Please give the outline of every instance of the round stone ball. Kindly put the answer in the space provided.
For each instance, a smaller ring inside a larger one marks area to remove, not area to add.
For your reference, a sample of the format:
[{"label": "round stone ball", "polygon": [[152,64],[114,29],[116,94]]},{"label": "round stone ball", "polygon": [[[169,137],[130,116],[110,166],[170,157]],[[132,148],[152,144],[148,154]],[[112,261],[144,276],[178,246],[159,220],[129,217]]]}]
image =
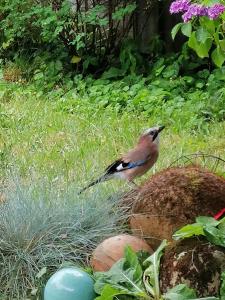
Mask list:
[{"label": "round stone ball", "polygon": [[91,277],[87,273],[82,270],[78,268],[72,267],[69,267],[61,269],[51,276],[46,285],[44,291],[44,300],[93,300],[95,297],[94,287],[94,283]]},{"label": "round stone ball", "polygon": [[91,262],[90,262],[92,267],[95,272],[100,271],[108,271],[112,267],[115,262],[124,257],[125,246],[130,246],[134,252],[143,251],[147,252],[150,254],[154,253],[149,245],[142,239],[138,238],[138,237],[126,234],[121,234],[116,236],[111,237],[105,240],[97,246],[92,255]]}]

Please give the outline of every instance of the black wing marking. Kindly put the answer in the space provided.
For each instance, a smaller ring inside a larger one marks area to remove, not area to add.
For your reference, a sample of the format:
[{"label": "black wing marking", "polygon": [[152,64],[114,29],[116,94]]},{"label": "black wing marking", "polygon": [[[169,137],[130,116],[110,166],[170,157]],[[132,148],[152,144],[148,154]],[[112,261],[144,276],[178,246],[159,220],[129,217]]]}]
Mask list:
[{"label": "black wing marking", "polygon": [[120,159],[118,160],[117,160],[107,167],[105,171],[106,174],[110,174],[109,175],[119,171],[117,168],[121,165],[124,169],[128,167],[129,163],[130,162],[124,162],[124,161]]},{"label": "black wing marking", "polygon": [[117,172],[121,172],[121,171],[134,168],[140,166],[144,165],[148,160],[148,158],[144,160],[140,160],[133,162],[125,162],[122,160],[121,159],[116,161],[106,168],[105,173],[106,175],[110,175]]}]

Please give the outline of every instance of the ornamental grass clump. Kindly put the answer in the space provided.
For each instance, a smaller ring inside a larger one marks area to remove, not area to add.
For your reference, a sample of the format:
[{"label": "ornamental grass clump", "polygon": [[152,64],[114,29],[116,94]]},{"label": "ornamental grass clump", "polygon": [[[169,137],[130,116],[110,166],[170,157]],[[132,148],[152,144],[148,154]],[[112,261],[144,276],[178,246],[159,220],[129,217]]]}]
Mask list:
[{"label": "ornamental grass clump", "polygon": [[116,199],[107,200],[106,196],[96,193],[84,198],[76,196],[76,192],[73,187],[68,187],[67,191],[61,192],[55,189],[50,185],[23,185],[17,184],[13,189],[5,191],[6,201],[0,205],[0,296],[4,299],[30,299],[32,295],[37,299],[47,278],[57,269],[66,264],[70,264],[84,266],[86,265],[90,254],[100,241],[114,234],[124,232],[124,226],[125,216],[123,208],[116,207]]}]

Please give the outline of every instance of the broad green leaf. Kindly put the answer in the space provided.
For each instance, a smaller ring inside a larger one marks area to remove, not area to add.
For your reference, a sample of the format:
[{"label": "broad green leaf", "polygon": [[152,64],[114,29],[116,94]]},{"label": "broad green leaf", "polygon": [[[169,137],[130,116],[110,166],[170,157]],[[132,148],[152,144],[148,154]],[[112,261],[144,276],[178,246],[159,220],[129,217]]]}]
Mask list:
[{"label": "broad green leaf", "polygon": [[225,236],[224,231],[218,229],[218,228],[210,226],[211,227],[206,227],[203,229],[206,237],[212,244],[218,245],[224,247],[225,247]]},{"label": "broad green leaf", "polygon": [[197,50],[196,50],[198,46],[198,42],[195,35],[195,31],[194,33],[193,31],[188,41],[188,46],[197,52]]},{"label": "broad green leaf", "polygon": [[203,27],[199,27],[196,31],[196,37],[197,41],[201,43],[205,43],[208,38],[211,38],[211,36],[207,30]]},{"label": "broad green leaf", "polygon": [[216,66],[221,67],[223,64],[225,60],[225,52],[224,52],[219,48],[221,47],[217,47],[212,53],[211,58],[212,56],[212,59]]},{"label": "broad green leaf", "polygon": [[144,265],[148,266],[144,272],[143,280],[145,285],[146,290],[150,293],[150,295],[156,298],[156,299],[160,299],[159,277],[159,273],[160,261],[164,249],[167,245],[167,241],[163,239],[163,241],[156,251],[148,258],[145,260]]},{"label": "broad green leaf", "polygon": [[212,35],[214,34],[215,30],[215,25],[214,20],[211,20],[207,17],[203,17],[199,18],[200,23],[202,27],[203,27]]},{"label": "broad green leaf", "polygon": [[166,300],[185,300],[194,299],[196,298],[196,294],[194,290],[190,288],[185,284],[180,284],[176,286],[168,291],[163,297]]},{"label": "broad green leaf", "polygon": [[176,24],[172,29],[171,34],[173,40],[174,40],[178,32],[183,24],[184,23],[180,23]]},{"label": "broad green leaf", "polygon": [[94,299],[97,300],[113,300],[115,296],[122,295],[126,295],[128,294],[124,291],[122,291],[114,287],[109,284],[106,284],[103,289],[102,292],[101,296],[100,296]]},{"label": "broad green leaf", "polygon": [[215,226],[219,225],[220,222],[216,220],[212,217],[202,216],[200,216],[196,218],[196,223],[198,223],[202,225],[209,226]]},{"label": "broad green leaf", "polygon": [[221,275],[221,279],[220,294],[220,300],[225,300],[225,270]]},{"label": "broad green leaf", "polygon": [[190,37],[192,32],[192,26],[191,22],[187,22],[189,23],[183,23],[181,27],[181,31],[185,36]]},{"label": "broad green leaf", "polygon": [[173,239],[177,240],[180,239],[191,237],[193,236],[204,235],[203,228],[202,224],[196,223],[192,224],[190,224],[183,227],[179,230],[174,233],[173,235]]},{"label": "broad green leaf", "polygon": [[194,50],[200,58],[208,57],[210,55],[208,54],[212,44],[212,40],[208,39],[204,42],[206,43],[199,43],[196,38],[196,32],[192,32],[191,37],[190,37],[188,42],[188,46]]},{"label": "broad green leaf", "polygon": [[138,256],[128,245],[125,250],[125,257],[114,264],[108,272],[98,272],[94,274],[94,276],[96,281],[94,286],[96,293],[102,296],[104,290],[106,285],[109,285],[115,289],[120,292],[121,295],[131,295],[136,296],[143,297],[147,296],[143,286],[142,277],[143,273]]}]

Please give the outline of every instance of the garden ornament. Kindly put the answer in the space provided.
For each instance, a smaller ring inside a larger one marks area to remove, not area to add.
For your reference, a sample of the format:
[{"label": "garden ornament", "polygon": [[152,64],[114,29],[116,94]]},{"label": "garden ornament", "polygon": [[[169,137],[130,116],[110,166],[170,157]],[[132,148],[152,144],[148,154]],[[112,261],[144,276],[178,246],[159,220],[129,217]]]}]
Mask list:
[{"label": "garden ornament", "polygon": [[92,278],[88,274],[82,270],[78,268],[72,267],[66,267],[61,269],[52,275],[48,281],[45,287],[44,294],[44,300],[94,300],[96,296],[94,290],[94,282]]},{"label": "garden ornament", "polygon": [[147,172],[156,162],[159,154],[159,134],[166,126],[160,126],[158,127],[154,127],[147,130],[141,135],[135,148],[134,148],[106,168],[104,174],[89,184],[80,191],[79,194],[81,193],[90,187],[101,182],[114,178],[118,178],[127,180],[127,181],[135,184],[133,180],[137,177],[141,176]]}]

